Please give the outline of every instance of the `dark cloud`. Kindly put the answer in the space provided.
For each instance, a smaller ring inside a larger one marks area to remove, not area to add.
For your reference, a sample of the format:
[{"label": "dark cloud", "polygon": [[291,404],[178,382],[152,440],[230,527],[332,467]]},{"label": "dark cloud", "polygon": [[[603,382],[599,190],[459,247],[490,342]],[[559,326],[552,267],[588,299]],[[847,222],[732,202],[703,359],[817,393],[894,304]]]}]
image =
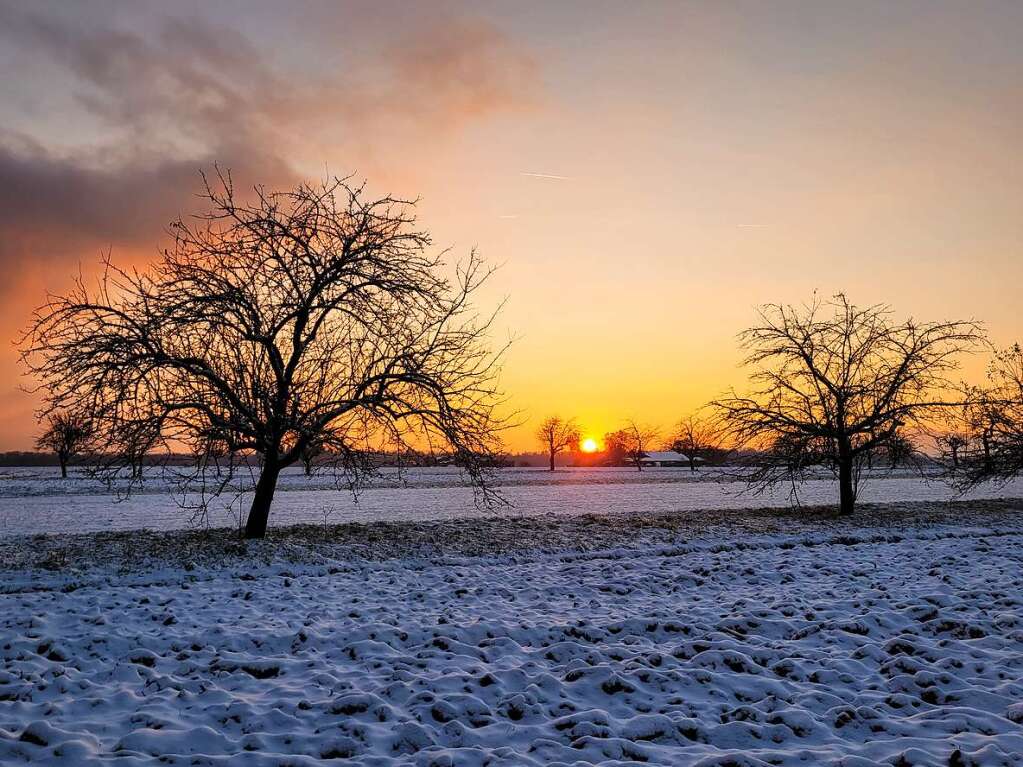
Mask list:
[{"label": "dark cloud", "polygon": [[[136,247],[150,242],[154,248],[167,224],[181,211],[188,211],[199,178],[198,171],[213,162],[214,156],[175,161],[133,159],[110,166],[96,165],[82,159],[56,156],[39,147],[32,148],[7,146],[0,148],[0,260],[25,259],[42,262],[81,258],[88,249],[104,248],[114,244]],[[236,150],[216,156],[229,165],[235,160],[258,178],[286,178],[290,171],[278,158],[258,163],[242,158]]]}]

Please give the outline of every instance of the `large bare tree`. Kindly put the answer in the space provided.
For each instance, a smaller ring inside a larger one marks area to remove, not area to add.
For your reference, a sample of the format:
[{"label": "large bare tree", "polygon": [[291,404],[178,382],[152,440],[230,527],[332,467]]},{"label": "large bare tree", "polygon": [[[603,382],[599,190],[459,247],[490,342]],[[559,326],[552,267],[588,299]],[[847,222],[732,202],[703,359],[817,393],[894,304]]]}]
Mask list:
[{"label": "large bare tree", "polygon": [[372,466],[369,456],[380,451],[433,450],[452,455],[486,497],[485,471],[497,446],[497,358],[485,341],[492,316],[479,319],[469,301],[490,273],[474,252],[460,267],[446,267],[442,254],[430,253],[430,236],[416,226],[413,203],[389,197],[375,199],[345,178],[280,192],[257,188],[247,202],[237,198],[229,175],[218,171],[212,180],[202,177],[208,213],[172,224],[174,243],[148,272],[117,270],[107,258],[103,276],[91,291],[81,279],[68,294],[52,298],[38,310],[22,341],[22,357],[45,393],[44,415],[65,408],[89,415],[112,463],[131,464],[143,435],[159,434],[161,444],[192,449],[203,471],[229,477],[236,466],[257,458],[260,470],[245,525],[246,537],[264,536],[279,474],[313,446],[334,457],[337,472],[360,472]]},{"label": "large bare tree", "polygon": [[63,479],[68,477],[67,466],[74,457],[87,450],[93,442],[94,428],[88,421],[69,412],[54,411],[49,413],[46,418],[47,428],[37,439],[36,444],[37,449],[50,451],[57,456]]},{"label": "large bare tree", "polygon": [[750,488],[759,492],[777,483],[796,483],[812,467],[824,465],[838,476],[841,513],[852,514],[863,470],[872,453],[903,451],[902,439],[912,428],[933,418],[936,410],[953,404],[947,397],[954,387],[948,375],[958,367],[959,354],[973,349],[985,339],[980,325],[969,321],[919,322],[894,320],[891,308],[880,304],[860,309],[841,294],[828,301],[816,300],[804,307],[769,305],[760,310],[761,323],[739,335],[751,373],[752,392],[744,395],[732,394],[713,403],[728,439],[737,448],[755,451],[755,464],[746,475]]},{"label": "large bare tree", "polygon": [[574,450],[578,448],[581,436],[580,430],[573,419],[563,419],[558,416],[551,416],[542,421],[536,432],[536,436],[549,458],[549,470],[553,472],[555,468],[555,457],[564,450]]}]

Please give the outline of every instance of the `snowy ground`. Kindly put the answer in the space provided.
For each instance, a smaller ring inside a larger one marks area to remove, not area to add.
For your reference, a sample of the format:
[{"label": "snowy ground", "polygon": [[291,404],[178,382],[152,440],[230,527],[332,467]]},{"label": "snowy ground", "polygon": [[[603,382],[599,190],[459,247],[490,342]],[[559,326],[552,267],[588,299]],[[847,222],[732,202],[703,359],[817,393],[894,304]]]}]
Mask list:
[{"label": "snowy ground", "polygon": [[[741,493],[742,483],[729,480],[711,468],[694,473],[686,469],[574,469],[551,472],[534,469],[506,469],[495,472],[494,483],[510,505],[483,511],[475,507],[473,494],[457,469],[412,469],[401,475],[389,470],[355,501],[349,491],[339,490],[328,476],[305,477],[298,468],[283,474],[274,502],[271,525],[283,525],[381,521],[416,521],[491,516],[581,515],[597,511],[609,513],[663,513],[708,509],[744,509],[752,504],[784,508],[792,503],[787,486],[755,499]],[[77,474],[63,481],[55,468],[0,468],[0,537],[38,533],[91,532],[138,529],[170,530],[201,526],[237,526],[252,500],[251,491],[236,497],[230,494],[210,504],[207,516],[200,520],[181,508],[172,477],[151,469],[142,491],[119,503],[101,483]],[[871,479],[860,491],[864,502],[943,501],[953,496],[948,484],[936,479],[927,481],[905,471],[892,477]],[[823,478],[804,482],[799,488],[799,500],[805,504],[834,503],[839,494],[834,480]],[[1023,479],[1001,486],[989,485],[972,492],[971,498],[1023,497]],[[246,490],[248,477],[240,477],[240,490]]]},{"label": "snowy ground", "polygon": [[282,531],[266,542],[243,547],[222,532],[6,539],[1,545],[0,648],[0,763],[227,765],[399,764],[450,765],[658,764],[663,765],[1019,765],[1023,763],[1023,511],[1019,502],[868,507],[855,521],[840,521],[826,513],[776,511],[446,522]]}]

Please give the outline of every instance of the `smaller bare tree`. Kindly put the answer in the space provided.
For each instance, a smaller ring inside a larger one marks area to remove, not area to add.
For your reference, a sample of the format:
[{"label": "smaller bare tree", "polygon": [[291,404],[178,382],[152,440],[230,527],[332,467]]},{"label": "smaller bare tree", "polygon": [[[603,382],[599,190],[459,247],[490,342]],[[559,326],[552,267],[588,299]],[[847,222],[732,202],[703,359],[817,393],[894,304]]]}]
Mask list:
[{"label": "smaller bare tree", "polygon": [[891,309],[883,305],[856,307],[841,293],[830,301],[815,300],[805,307],[772,305],[761,308],[759,325],[740,334],[748,366],[752,368],[753,391],[743,396],[734,393],[714,403],[728,440],[737,448],[754,451],[757,459],[746,476],[749,488],[757,493],[777,484],[796,486],[806,468],[819,465],[832,470],[838,479],[841,514],[853,513],[862,472],[880,450],[895,464],[914,450],[906,435],[934,420],[936,414],[957,404],[945,398],[952,385],[948,375],[958,367],[959,354],[976,349],[985,339],[978,323],[959,321],[921,323],[913,320],[893,322]]},{"label": "smaller bare tree", "polygon": [[1004,483],[1023,472],[1023,349],[1018,343],[1011,347],[997,352],[988,370],[986,386],[967,389],[960,427],[965,436],[966,444],[960,460],[961,471],[956,474],[953,481],[963,491],[987,481]]},{"label": "smaller bare tree", "polygon": [[99,455],[96,464],[97,474],[103,477],[105,464],[111,464],[115,467],[127,465],[133,485],[142,481],[145,464],[152,452],[163,445],[160,419],[149,422],[123,422],[118,424],[119,437],[116,444],[120,445],[123,452],[123,456],[111,455]]},{"label": "smaller bare tree", "polygon": [[630,420],[623,428],[605,435],[604,441],[607,452],[613,456],[619,457],[635,465],[638,471],[642,471],[642,461],[651,445],[657,440],[659,432],[657,428]]},{"label": "smaller bare tree", "polygon": [[72,459],[89,448],[93,434],[93,430],[89,422],[66,411],[61,411],[49,415],[47,429],[37,438],[36,449],[52,451],[57,457],[63,479],[68,476],[67,466]]},{"label": "smaller bare tree", "polygon": [[552,416],[545,419],[537,429],[536,438],[542,445],[549,458],[549,471],[555,471],[555,457],[564,450],[574,450],[578,449],[581,433],[573,419],[563,419],[557,416]]},{"label": "smaller bare tree", "polygon": [[687,457],[691,471],[695,473],[699,461],[708,461],[712,454],[718,451],[718,441],[715,427],[710,421],[693,414],[680,419],[669,441],[668,447],[672,450],[681,453]]}]

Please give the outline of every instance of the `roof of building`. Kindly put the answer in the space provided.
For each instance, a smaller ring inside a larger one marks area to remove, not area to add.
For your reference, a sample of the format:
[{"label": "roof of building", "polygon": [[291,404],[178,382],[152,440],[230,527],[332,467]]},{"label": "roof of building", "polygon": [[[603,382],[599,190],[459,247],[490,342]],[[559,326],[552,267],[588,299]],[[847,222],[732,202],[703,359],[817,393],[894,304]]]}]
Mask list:
[{"label": "roof of building", "polygon": [[642,460],[661,461],[675,461],[688,462],[689,458],[685,455],[674,451],[654,451],[652,452],[645,452]]}]

